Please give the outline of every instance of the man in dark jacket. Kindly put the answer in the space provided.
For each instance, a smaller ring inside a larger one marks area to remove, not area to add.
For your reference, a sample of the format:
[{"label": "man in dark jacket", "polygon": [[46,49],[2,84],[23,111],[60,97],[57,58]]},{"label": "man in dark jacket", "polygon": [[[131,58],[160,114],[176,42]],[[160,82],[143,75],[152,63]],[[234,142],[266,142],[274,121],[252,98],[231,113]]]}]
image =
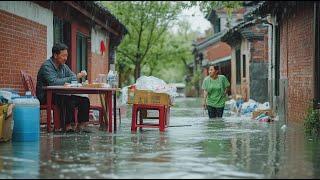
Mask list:
[{"label": "man in dark jacket", "polygon": [[[57,43],[52,48],[52,57],[45,61],[39,69],[37,77],[36,94],[41,104],[46,104],[46,93],[43,89],[44,86],[51,86],[60,85],[62,86],[66,83],[71,83],[71,81],[75,81],[87,75],[83,72],[76,74],[71,71],[69,67],[65,64],[67,60],[68,54],[68,48],[65,44]],[[77,128],[81,130],[85,130],[86,123],[89,119],[89,114],[90,102],[87,97],[83,97],[71,95],[53,94],[53,103],[58,106],[59,106],[61,115],[60,118],[63,123],[67,132],[74,131],[76,127],[72,127],[71,123],[74,123],[74,110],[76,106],[78,109],[78,120],[79,126]]]}]

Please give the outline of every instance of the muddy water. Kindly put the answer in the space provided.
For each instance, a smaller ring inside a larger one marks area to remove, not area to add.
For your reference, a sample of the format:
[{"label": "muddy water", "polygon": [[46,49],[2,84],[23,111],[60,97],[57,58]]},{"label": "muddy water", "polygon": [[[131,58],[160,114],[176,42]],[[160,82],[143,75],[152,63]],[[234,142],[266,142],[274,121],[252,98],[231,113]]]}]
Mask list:
[{"label": "muddy water", "polygon": [[198,99],[177,99],[177,105],[171,109],[170,124],[165,133],[160,133],[158,129],[143,129],[134,133],[130,133],[130,112],[127,118],[123,117],[117,132],[111,134],[98,130],[98,127],[92,126],[93,133],[67,134],[62,133],[58,134],[42,132],[40,142],[10,143],[0,143],[0,178],[320,178],[320,142],[317,138],[304,136],[302,124],[289,124],[285,130],[281,129],[283,121],[271,123],[256,122],[248,117],[241,117],[229,116],[227,111],[222,119],[210,120],[199,106],[200,102]]}]

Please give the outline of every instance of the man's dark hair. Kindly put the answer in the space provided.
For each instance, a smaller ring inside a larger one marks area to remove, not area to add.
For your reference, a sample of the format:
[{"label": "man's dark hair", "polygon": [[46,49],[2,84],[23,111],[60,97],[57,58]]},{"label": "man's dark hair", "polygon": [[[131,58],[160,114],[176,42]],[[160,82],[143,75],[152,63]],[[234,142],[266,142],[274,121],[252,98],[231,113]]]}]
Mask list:
[{"label": "man's dark hair", "polygon": [[56,43],[52,48],[52,56],[53,58],[54,54],[60,54],[60,51],[64,50],[68,50],[68,46],[62,43]]}]

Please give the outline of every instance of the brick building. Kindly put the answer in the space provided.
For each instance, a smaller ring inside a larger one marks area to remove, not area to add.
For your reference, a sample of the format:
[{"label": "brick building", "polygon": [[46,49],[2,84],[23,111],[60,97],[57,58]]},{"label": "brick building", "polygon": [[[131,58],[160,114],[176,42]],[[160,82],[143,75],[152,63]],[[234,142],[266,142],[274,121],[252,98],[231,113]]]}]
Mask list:
[{"label": "brick building", "polygon": [[[220,41],[220,39],[224,34],[229,27],[236,25],[240,19],[241,21],[241,14],[243,13],[243,9],[232,14],[231,22],[227,22],[227,14],[225,10],[221,9],[219,10],[213,10],[205,17],[212,25],[212,34],[193,43],[193,52],[194,56],[193,71],[195,72],[199,69],[202,73],[203,77],[208,76],[208,67],[211,65],[216,65],[220,66],[220,73],[226,76],[230,82],[231,78],[231,47],[226,43]],[[201,81],[197,88],[198,93],[196,94],[200,94]]]},{"label": "brick building", "polygon": [[320,90],[320,83],[319,36],[320,31],[319,28],[319,9],[320,3],[315,1],[301,2],[297,1],[279,2],[266,1],[259,6],[256,10],[250,14],[260,17],[267,17],[272,25],[271,31],[272,37],[272,46],[270,60],[270,74],[273,108],[281,115],[283,115],[285,120],[289,122],[303,122],[307,112],[308,105],[312,105],[319,108]]},{"label": "brick building", "polygon": [[[194,62],[195,66],[194,70],[196,70],[198,65],[202,69],[202,73],[204,77],[208,75],[208,67],[211,65],[218,65],[220,68],[220,74],[225,75],[232,84],[232,60],[231,62],[232,55],[231,46],[225,42],[221,41],[221,39],[227,32],[230,29],[243,21],[243,17],[246,12],[251,9],[256,3],[253,1],[243,1],[243,7],[238,9],[232,13],[229,19],[226,9],[222,9],[212,10],[206,17],[212,25],[212,34],[205,38],[193,44],[194,48],[193,53],[195,57]],[[228,93],[231,94],[231,92]]]},{"label": "brick building", "polygon": [[269,100],[268,97],[268,25],[261,23],[257,20],[251,20],[247,18],[243,18],[246,19],[241,23],[235,26],[226,33],[220,40],[227,43],[232,47],[231,60],[231,91],[233,95],[237,94],[242,95],[245,101],[252,99],[261,103],[263,103]]},{"label": "brick building", "polygon": [[[35,84],[38,70],[43,62],[52,55],[51,50],[54,43],[59,42],[63,42],[69,46],[69,56],[66,64],[70,67],[72,71],[77,73],[84,69],[88,72],[87,79],[91,82],[101,73],[106,74],[115,62],[114,56],[115,47],[119,45],[123,37],[127,32],[125,26],[104,7],[100,3],[87,1],[0,1],[0,88],[13,88],[23,95],[24,90],[20,73],[21,69],[32,75]],[[98,97],[90,96],[92,104],[98,104]]]}]

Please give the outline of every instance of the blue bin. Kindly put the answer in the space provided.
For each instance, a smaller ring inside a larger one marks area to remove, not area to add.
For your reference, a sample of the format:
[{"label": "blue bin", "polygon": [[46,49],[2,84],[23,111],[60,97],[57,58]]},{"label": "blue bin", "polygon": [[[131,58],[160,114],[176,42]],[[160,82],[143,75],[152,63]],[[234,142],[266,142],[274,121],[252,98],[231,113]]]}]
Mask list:
[{"label": "blue bin", "polygon": [[40,104],[38,99],[29,95],[30,96],[24,96],[13,99],[14,108],[13,109],[13,118],[14,124],[12,138],[13,141],[38,141],[40,137]]}]

